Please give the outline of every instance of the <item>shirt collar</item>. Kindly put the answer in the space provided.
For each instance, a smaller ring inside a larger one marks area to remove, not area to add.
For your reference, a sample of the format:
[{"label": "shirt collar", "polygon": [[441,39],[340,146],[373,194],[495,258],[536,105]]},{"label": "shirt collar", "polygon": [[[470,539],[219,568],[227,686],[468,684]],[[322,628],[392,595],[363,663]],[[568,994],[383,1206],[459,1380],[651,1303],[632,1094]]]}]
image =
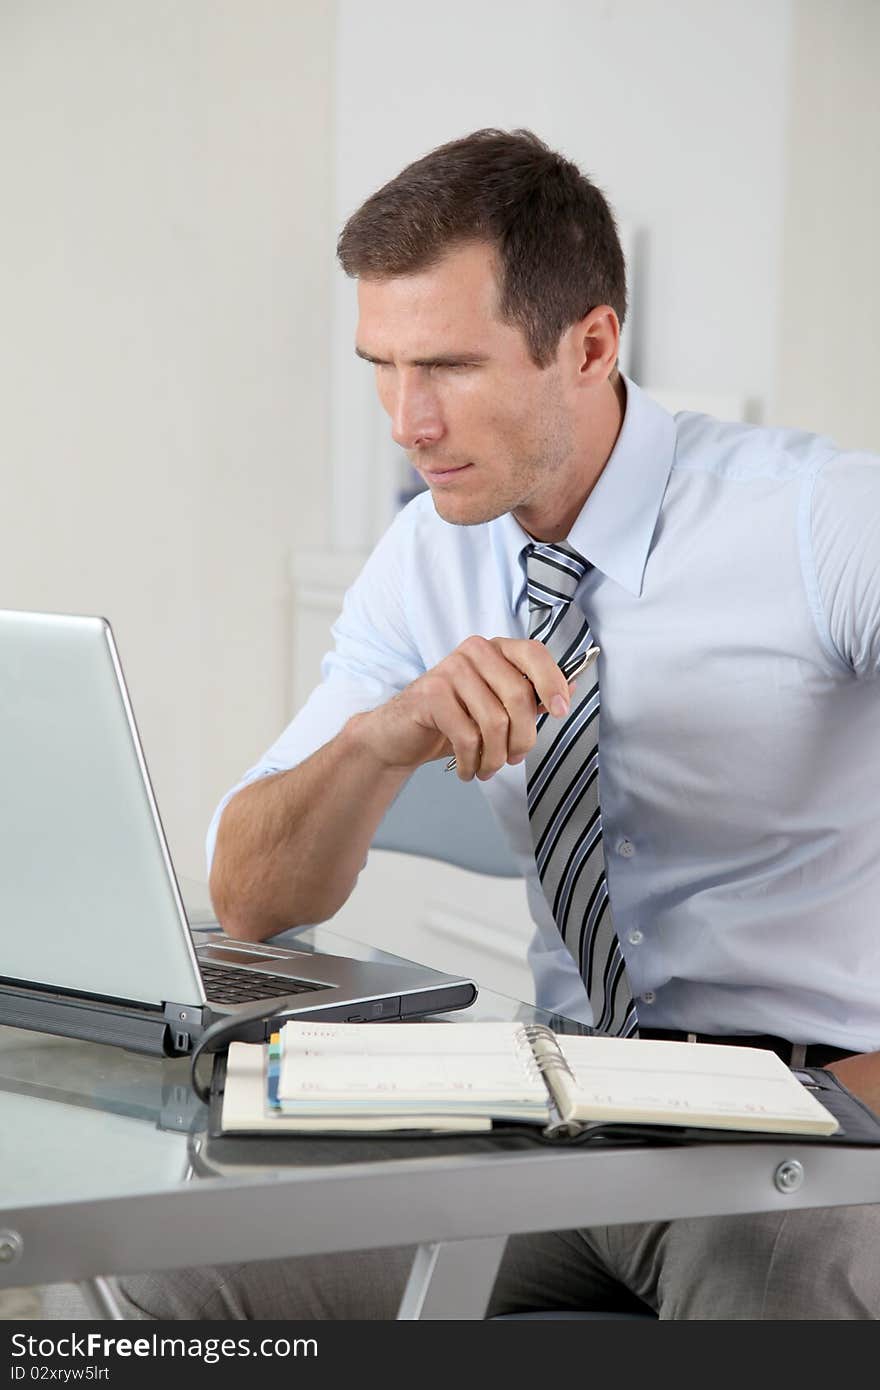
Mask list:
[{"label": "shirt collar", "polygon": [[[622,427],[609,459],[569,533],[568,544],[600,571],[637,597],[641,594],[646,564],[673,460],[675,445],[675,419],[626,377],[626,405]],[[490,523],[494,545],[515,612],[525,591],[523,551],[531,539],[510,513]]]}]

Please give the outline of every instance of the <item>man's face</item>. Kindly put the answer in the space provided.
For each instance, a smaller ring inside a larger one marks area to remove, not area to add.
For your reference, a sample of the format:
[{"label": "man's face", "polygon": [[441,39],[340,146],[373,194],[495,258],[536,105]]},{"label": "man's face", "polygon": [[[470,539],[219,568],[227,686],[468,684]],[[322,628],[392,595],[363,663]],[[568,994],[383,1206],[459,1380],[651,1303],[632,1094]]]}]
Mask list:
[{"label": "man's face", "polygon": [[358,354],[374,362],[379,399],[392,421],[392,434],[430,488],[437,513],[448,522],[469,526],[512,511],[531,534],[539,534],[542,517],[558,509],[575,466],[571,409],[558,362],[542,370],[531,360],[522,331],[498,318],[494,253],[486,243],[468,243],[428,270],[409,276],[359,282]]}]

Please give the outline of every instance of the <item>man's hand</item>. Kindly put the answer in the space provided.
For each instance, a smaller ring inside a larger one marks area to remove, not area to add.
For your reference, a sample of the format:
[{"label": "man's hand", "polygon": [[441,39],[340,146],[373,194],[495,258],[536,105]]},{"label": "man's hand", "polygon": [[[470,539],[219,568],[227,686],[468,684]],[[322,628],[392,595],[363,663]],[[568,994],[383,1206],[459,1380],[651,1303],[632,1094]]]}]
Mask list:
[{"label": "man's hand", "polygon": [[542,706],[559,719],[568,714],[572,689],[544,644],[531,639],[485,638],[473,636],[465,640],[455,651],[384,705],[358,718],[357,737],[384,767],[411,769],[451,753],[456,757],[458,778],[487,780],[505,764],[520,764],[536,740],[536,714]]},{"label": "man's hand", "polygon": [[835,1074],[842,1083],[855,1095],[864,1102],[876,1113],[880,1116],[880,1053],[874,1052],[867,1054],[859,1054],[828,1064],[826,1069]]}]

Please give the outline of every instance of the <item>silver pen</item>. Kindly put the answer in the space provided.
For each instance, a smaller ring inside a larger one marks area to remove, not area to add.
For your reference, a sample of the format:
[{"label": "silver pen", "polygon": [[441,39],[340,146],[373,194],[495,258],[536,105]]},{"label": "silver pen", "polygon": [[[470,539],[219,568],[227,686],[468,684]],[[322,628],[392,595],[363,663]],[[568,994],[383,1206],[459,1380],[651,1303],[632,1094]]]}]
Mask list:
[{"label": "silver pen", "polygon": [[[592,644],[584,653],[577,657],[569,664],[560,668],[567,681],[570,683],[592,665],[600,653],[600,649]],[[456,757],[452,756],[445,765],[445,770],[452,771],[456,769],[457,763]],[[529,677],[522,673],[524,679],[529,680]],[[536,702],[538,700],[537,691],[535,693]]]}]

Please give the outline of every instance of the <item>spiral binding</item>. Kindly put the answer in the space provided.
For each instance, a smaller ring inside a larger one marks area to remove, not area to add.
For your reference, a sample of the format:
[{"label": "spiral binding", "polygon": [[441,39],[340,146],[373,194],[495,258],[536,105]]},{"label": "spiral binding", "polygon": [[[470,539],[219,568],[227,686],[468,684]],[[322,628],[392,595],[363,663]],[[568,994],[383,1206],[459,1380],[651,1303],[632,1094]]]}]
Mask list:
[{"label": "spiral binding", "polygon": [[550,1028],[541,1024],[524,1025],[524,1031],[530,1044],[538,1040],[549,1042],[553,1050],[553,1056],[538,1055],[532,1050],[532,1056],[536,1067],[540,1074],[551,1071],[565,1071],[572,1080],[576,1078],[561,1050],[556,1036]]},{"label": "spiral binding", "polygon": [[[533,1061],[536,1069],[542,1076],[547,1073],[564,1072],[574,1081],[574,1074],[567,1060],[562,1053],[557,1036],[548,1026],[540,1024],[524,1025],[524,1031],[531,1047],[538,1040],[552,1047],[552,1055],[538,1055],[532,1050]],[[551,1116],[555,1111],[555,1116],[542,1131],[543,1136],[548,1139],[566,1136],[570,1137],[578,1133],[581,1127],[576,1121],[566,1122],[560,1117],[557,1097],[548,1083],[551,1103]]]},{"label": "spiral binding", "polygon": [[517,1058],[523,1070],[530,1082],[542,1081],[542,1069],[532,1047],[532,1040],[529,1034],[529,1028],[521,1025],[519,1029],[514,1033],[514,1045]]}]

